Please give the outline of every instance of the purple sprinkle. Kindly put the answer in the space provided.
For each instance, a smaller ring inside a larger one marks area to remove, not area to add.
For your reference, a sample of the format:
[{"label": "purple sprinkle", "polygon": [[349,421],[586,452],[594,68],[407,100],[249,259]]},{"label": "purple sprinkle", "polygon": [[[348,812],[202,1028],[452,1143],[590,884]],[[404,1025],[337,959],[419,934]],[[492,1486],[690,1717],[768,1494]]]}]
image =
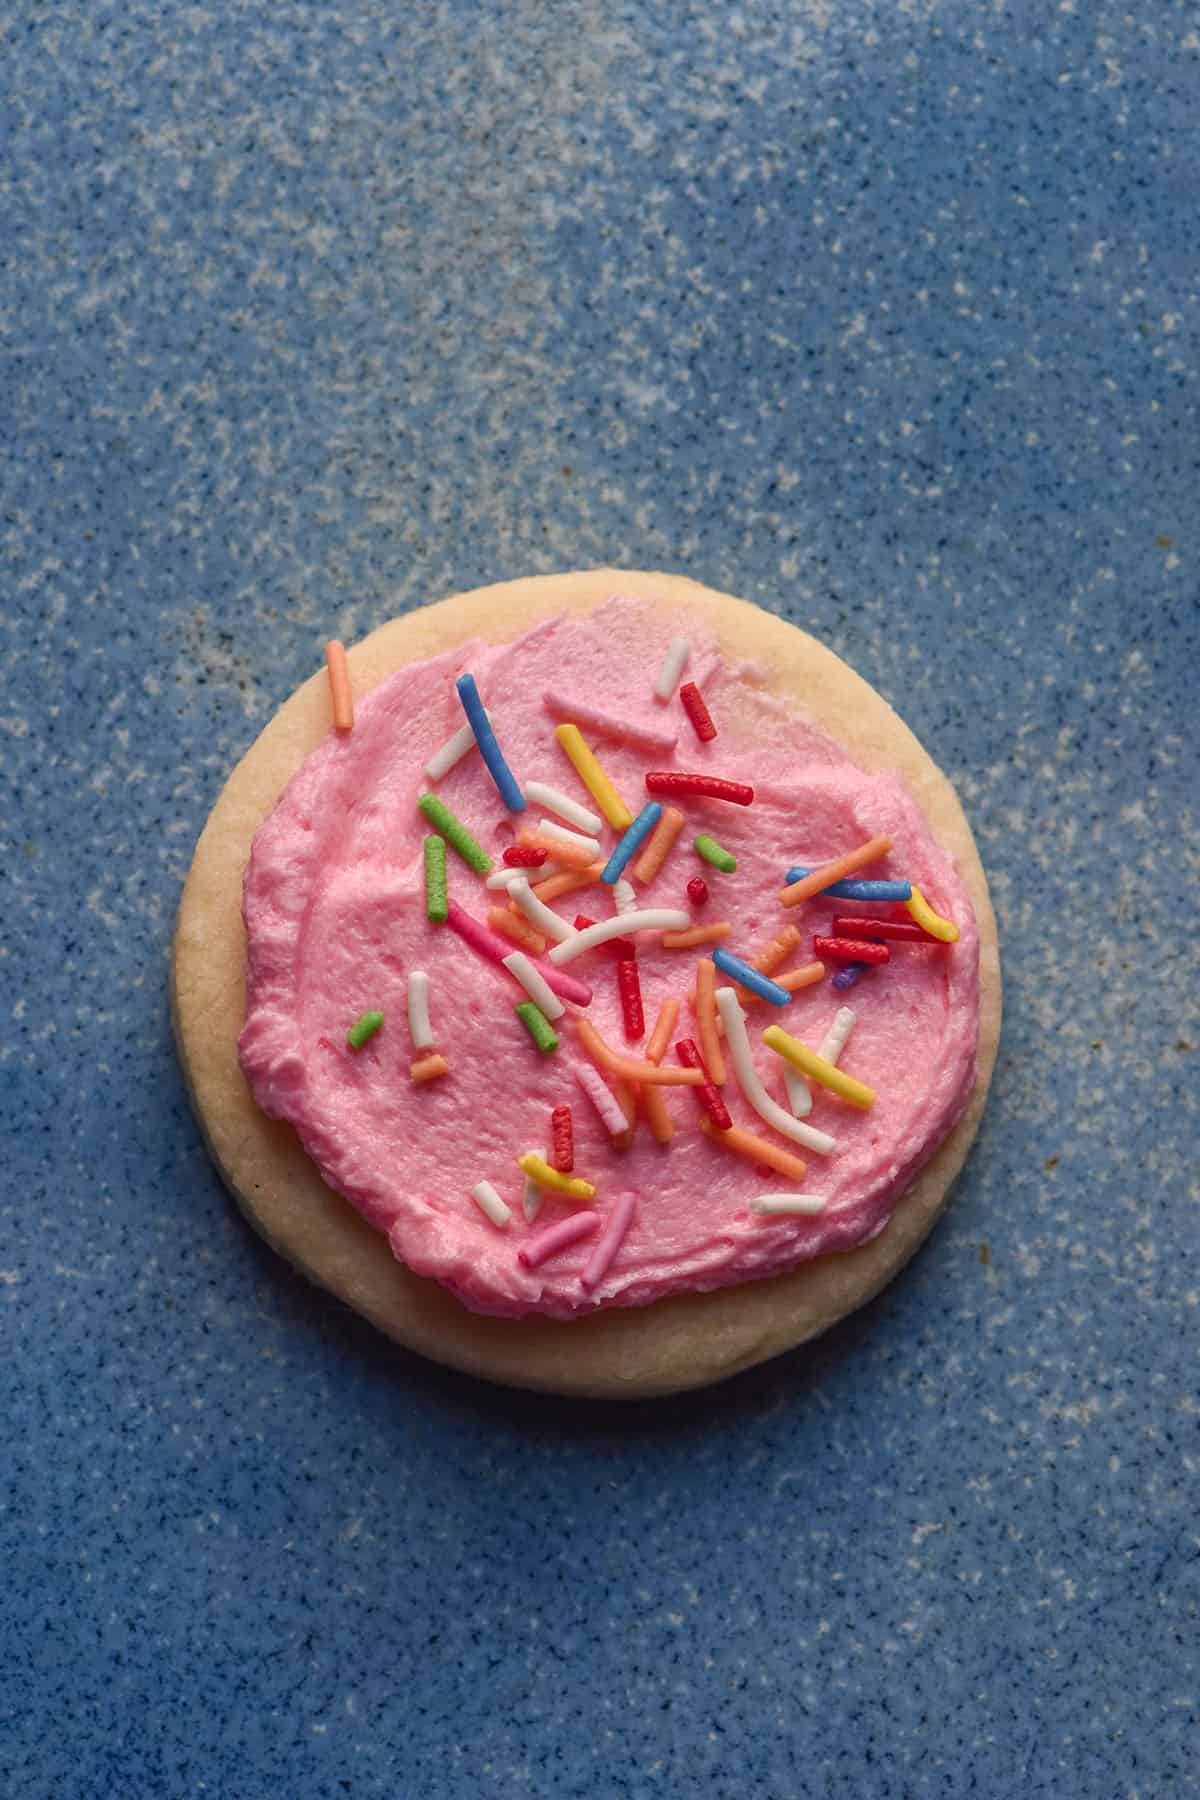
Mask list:
[{"label": "purple sprinkle", "polygon": [[840,990],[845,990],[854,986],[866,971],[868,965],[857,963],[850,963],[845,965],[837,971],[832,978],[833,987]]}]

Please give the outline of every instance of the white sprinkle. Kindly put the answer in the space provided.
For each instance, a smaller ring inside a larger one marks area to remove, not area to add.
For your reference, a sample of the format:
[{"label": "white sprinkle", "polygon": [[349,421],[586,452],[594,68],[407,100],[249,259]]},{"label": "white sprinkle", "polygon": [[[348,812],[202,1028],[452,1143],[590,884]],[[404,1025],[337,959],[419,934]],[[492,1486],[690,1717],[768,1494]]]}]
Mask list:
[{"label": "white sprinkle", "polygon": [[550,820],[541,819],[536,828],[539,834],[595,855],[599,855],[600,847],[596,837],[571,830]]},{"label": "white sprinkle", "polygon": [[844,1006],[839,1009],[822,1042],[817,1054],[824,1060],[832,1064],[836,1064],[853,1028],[856,1021],[856,1015],[850,1007]]},{"label": "white sprinkle", "polygon": [[613,883],[612,894],[615,911],[618,916],[626,915],[637,908],[637,896],[632,884],[626,879],[622,878]]},{"label": "white sprinkle", "polygon": [[577,1081],[592,1103],[606,1129],[614,1136],[623,1135],[629,1128],[623,1111],[618,1101],[596,1070],[589,1064],[575,1064],[574,1071]]},{"label": "white sprinkle", "polygon": [[566,948],[569,942],[581,934],[576,933],[573,927],[550,909],[538,896],[534,895],[527,879],[523,878],[509,888],[510,897],[527,918],[544,934],[556,939],[555,949]]},{"label": "white sprinkle", "polygon": [[650,754],[670,756],[678,744],[678,733],[666,732],[615,717],[601,710],[582,705],[576,700],[548,689],[543,695],[543,705],[552,715],[571,722],[596,734],[643,749]]},{"label": "white sprinkle", "polygon": [[[524,1180],[523,1201],[524,1216],[527,1223],[533,1223],[541,1204],[543,1191],[533,1179],[527,1175]],[[546,1149],[532,1149],[522,1153],[526,1155],[538,1155],[544,1162],[548,1159]]]},{"label": "white sprinkle", "polygon": [[671,642],[664,659],[654,690],[656,700],[665,703],[670,700],[679,682],[690,655],[690,646],[687,639],[677,638]]},{"label": "white sprinkle", "polygon": [[511,1218],[511,1211],[492,1184],[486,1180],[482,1180],[471,1189],[472,1197],[480,1208],[493,1224],[499,1227],[507,1226]]},{"label": "white sprinkle", "polygon": [[[826,1034],[817,1053],[824,1060],[835,1066],[855,1023],[856,1016],[851,1008],[843,1006],[839,1009]],[[807,1117],[812,1105],[812,1091],[804,1076],[789,1065],[784,1064],[784,1079],[792,1111],[797,1118]]]},{"label": "white sprinkle", "polygon": [[531,870],[527,867],[506,867],[495,871],[486,878],[485,885],[488,889],[496,890],[503,889],[510,893],[515,882],[529,879],[531,872],[539,882],[561,872],[576,873],[573,868],[568,871],[551,859]]},{"label": "white sprinkle", "polygon": [[751,1203],[751,1211],[766,1216],[797,1215],[815,1215],[821,1213],[827,1205],[827,1197],[800,1193],[793,1194],[780,1193],[757,1196]]},{"label": "white sprinkle", "polygon": [[726,1046],[745,1097],[760,1117],[784,1135],[821,1154],[829,1154],[836,1146],[836,1139],[794,1118],[769,1095],[754,1065],[743,1010],[732,987],[722,987],[716,990],[716,1005],[725,1030]]},{"label": "white sprinkle", "polygon": [[430,781],[437,781],[445,775],[477,744],[469,722],[458,729],[430,758],[426,765],[426,773]]},{"label": "white sprinkle", "polygon": [[532,803],[555,813],[569,824],[590,835],[598,835],[603,827],[603,819],[558,789],[537,781],[525,782],[524,791],[527,799]]},{"label": "white sprinkle", "polygon": [[669,931],[686,929],[692,922],[689,913],[675,909],[649,909],[642,911],[633,911],[595,924],[579,932],[574,932],[550,949],[547,959],[558,965],[562,965],[595,946],[634,930]]},{"label": "white sprinkle", "polygon": [[431,1026],[429,1010],[429,976],[424,970],[413,970],[409,975],[407,985],[407,999],[409,1030],[413,1048],[419,1051],[433,1048],[435,1041]]},{"label": "white sprinkle", "polygon": [[795,1068],[784,1063],[784,1081],[790,1107],[794,1117],[805,1118],[811,1111],[813,1101],[812,1092],[805,1078]]},{"label": "white sprinkle", "polygon": [[517,950],[503,959],[503,964],[521,985],[549,1020],[557,1019],[566,1011],[562,1002],[524,952]]}]

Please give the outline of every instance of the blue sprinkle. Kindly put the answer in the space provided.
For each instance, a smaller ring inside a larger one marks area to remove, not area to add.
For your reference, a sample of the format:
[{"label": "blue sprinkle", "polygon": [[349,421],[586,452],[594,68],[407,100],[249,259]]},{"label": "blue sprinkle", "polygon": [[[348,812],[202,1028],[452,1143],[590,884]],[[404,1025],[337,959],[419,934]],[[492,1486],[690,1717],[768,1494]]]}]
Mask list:
[{"label": "blue sprinkle", "polygon": [[512,811],[525,810],[527,802],[501,751],[494,731],[486,715],[473,674],[467,673],[457,679],[456,689],[484,762],[506,806]]},{"label": "blue sprinkle", "polygon": [[601,873],[601,881],[613,885],[620,877],[627,863],[662,816],[662,805],[654,801],[647,803],[632,822],[616,846]]},{"label": "blue sprinkle", "polygon": [[832,986],[837,989],[844,990],[853,987],[867,970],[869,965],[858,963],[850,963],[840,968],[832,978]]},{"label": "blue sprinkle", "polygon": [[[905,902],[911,898],[911,883],[906,880],[866,879],[845,879],[833,883],[820,892],[832,896],[860,901]],[[800,864],[788,870],[786,878],[787,886],[804,879],[814,871]]]},{"label": "blue sprinkle", "polygon": [[764,975],[742,959],[719,946],[712,951],[712,960],[717,968],[749,989],[765,1000],[780,1006],[789,1004],[793,997],[788,990]]}]

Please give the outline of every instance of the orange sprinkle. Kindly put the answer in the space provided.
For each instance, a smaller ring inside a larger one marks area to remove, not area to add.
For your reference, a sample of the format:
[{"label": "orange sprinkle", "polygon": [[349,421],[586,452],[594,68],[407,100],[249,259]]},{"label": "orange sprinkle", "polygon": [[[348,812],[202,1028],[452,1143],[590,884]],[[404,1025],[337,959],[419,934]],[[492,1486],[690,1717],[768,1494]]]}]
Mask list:
[{"label": "orange sprinkle", "polygon": [[804,1178],[807,1166],[804,1161],[763,1138],[735,1126],[719,1132],[706,1117],[699,1121],[701,1130],[714,1141],[754,1162],[766,1165],[782,1175],[798,1181]]},{"label": "orange sprinkle", "polygon": [[444,1056],[435,1052],[413,1061],[410,1067],[410,1077],[414,1083],[425,1083],[439,1078],[449,1073],[449,1065]]},{"label": "orange sprinkle", "polygon": [[543,955],[547,948],[547,941],[544,935],[536,931],[523,915],[498,907],[489,910],[488,922],[491,927],[507,936],[518,946],[534,955]]},{"label": "orange sprinkle", "polygon": [[519,845],[537,849],[545,849],[555,861],[573,870],[582,870],[590,867],[595,858],[595,849],[587,849],[529,829],[520,831],[516,840]]},{"label": "orange sprinkle", "polygon": [[876,835],[858,847],[814,870],[808,875],[779,892],[779,901],[785,906],[793,906],[815,895],[833,883],[882,858],[891,848],[891,839],[884,835]]},{"label": "orange sprinkle", "polygon": [[[640,1086],[639,1094],[651,1132],[656,1141],[664,1144],[670,1142],[674,1134],[674,1125],[663,1090],[656,1086]],[[671,997],[663,1002],[652,1034],[645,1047],[647,1059],[656,1064],[660,1062],[670,1041],[679,1010],[679,1002]]]},{"label": "orange sprinkle", "polygon": [[332,705],[333,722],[336,730],[346,732],[352,729],[354,721],[353,700],[346,653],[343,643],[339,640],[332,640],[327,645],[325,651]]},{"label": "orange sprinkle", "polygon": [[633,876],[640,882],[649,883],[659,874],[685,822],[684,814],[675,806],[667,806],[632,869]]},{"label": "orange sprinkle", "polygon": [[679,1001],[673,998],[667,998],[662,1004],[652,1033],[645,1047],[646,1059],[656,1064],[660,1062],[670,1042],[679,1011]]},{"label": "orange sprinkle", "polygon": [[566,872],[548,877],[532,885],[532,892],[546,904],[598,881],[604,864],[596,860],[585,869]]},{"label": "orange sprinkle", "polygon": [[765,975],[772,976],[794,950],[798,948],[801,942],[801,934],[797,927],[788,924],[766,947],[754,962],[756,970]]},{"label": "orange sprinkle", "polygon": [[639,1093],[651,1133],[657,1142],[665,1144],[670,1142],[674,1134],[674,1126],[663,1089],[656,1086],[640,1086]]},{"label": "orange sprinkle", "polygon": [[718,1017],[715,1002],[715,966],[709,958],[698,960],[695,1009],[701,1053],[711,1081],[718,1086],[725,1085],[726,1070],[717,1032]]},{"label": "orange sprinkle", "polygon": [[698,1085],[705,1079],[702,1070],[680,1067],[663,1067],[623,1056],[614,1051],[586,1019],[576,1018],[575,1026],[580,1042],[591,1059],[600,1067],[634,1082],[667,1085]]},{"label": "orange sprinkle", "polygon": [[[752,965],[762,974],[772,976],[791,952],[800,946],[801,934],[795,926],[788,925],[763,950]],[[754,994],[737,981],[730,979],[729,983],[737,993],[742,1002],[761,1001],[761,997]],[[724,1036],[723,1024],[718,1014],[717,1023],[718,1036]],[[694,1010],[696,1003],[696,993],[694,989],[689,997]],[[815,980],[820,976],[813,975],[810,979]]]},{"label": "orange sprinkle", "polygon": [[[820,961],[815,961],[773,977],[779,986],[784,987],[791,995],[822,980],[826,972],[825,964]],[[768,1005],[760,996],[749,993],[746,1004]]]},{"label": "orange sprinkle", "polygon": [[719,921],[711,924],[693,927],[678,931],[664,932],[661,939],[662,947],[670,949],[686,949],[718,942],[732,933],[732,923],[728,921]]}]

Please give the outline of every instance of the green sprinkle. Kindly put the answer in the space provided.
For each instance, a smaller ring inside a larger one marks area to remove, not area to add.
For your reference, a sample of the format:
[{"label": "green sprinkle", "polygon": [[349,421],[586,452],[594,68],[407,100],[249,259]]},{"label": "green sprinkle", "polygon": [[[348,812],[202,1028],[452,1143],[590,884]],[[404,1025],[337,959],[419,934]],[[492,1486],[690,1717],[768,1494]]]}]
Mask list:
[{"label": "green sprinkle", "polygon": [[417,806],[434,828],[474,872],[485,875],[493,870],[493,862],[474,837],[446,805],[434,793],[425,793],[418,798]]},{"label": "green sprinkle", "polygon": [[437,835],[428,835],[424,840],[424,862],[427,918],[438,925],[446,922],[448,910],[447,895],[446,848],[444,839]]},{"label": "green sprinkle", "polygon": [[559,1039],[548,1020],[538,1006],[532,1000],[517,1004],[515,1010],[537,1047],[544,1055],[558,1048]]},{"label": "green sprinkle", "polygon": [[351,1048],[358,1050],[379,1030],[385,1020],[382,1012],[371,1010],[363,1013],[347,1032],[347,1042]]},{"label": "green sprinkle", "polygon": [[718,844],[712,836],[706,833],[701,833],[694,840],[694,847],[697,853],[712,866],[725,873],[734,873],[737,868],[737,861],[735,856]]}]

